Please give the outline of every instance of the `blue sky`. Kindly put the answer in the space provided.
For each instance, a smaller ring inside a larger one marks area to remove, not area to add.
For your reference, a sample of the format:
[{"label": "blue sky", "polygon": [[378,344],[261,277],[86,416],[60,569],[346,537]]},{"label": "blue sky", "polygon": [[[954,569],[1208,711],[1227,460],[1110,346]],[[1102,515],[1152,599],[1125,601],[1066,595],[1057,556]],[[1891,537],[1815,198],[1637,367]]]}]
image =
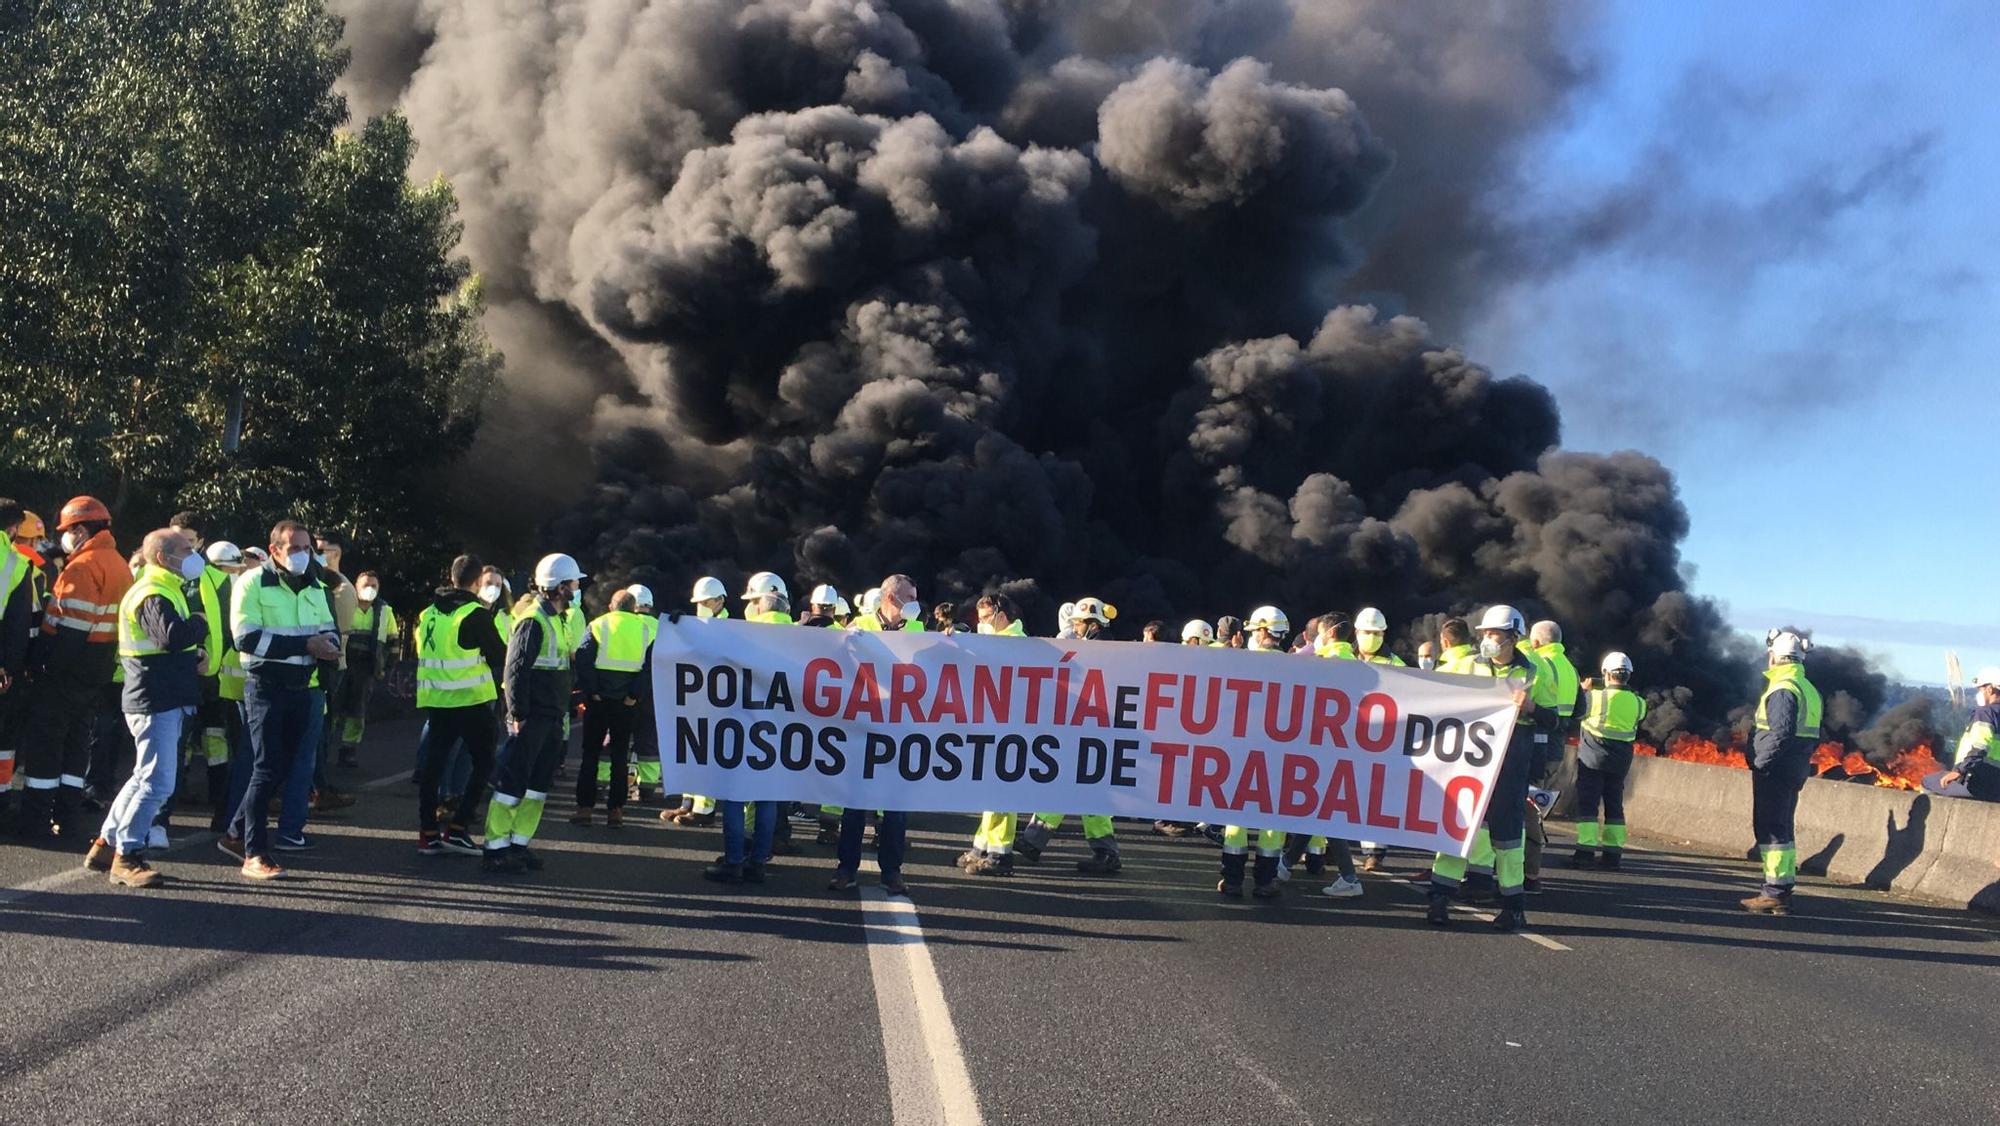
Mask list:
[{"label": "blue sky", "polygon": [[1529,212],[1591,237],[1551,238],[1546,262],[1467,332],[1471,351],[1501,372],[1525,372],[1553,387],[1564,410],[1567,447],[1647,450],[1677,471],[1694,528],[1684,547],[1696,591],[1720,598],[1747,630],[1781,618],[1873,652],[1907,679],[1942,681],[1944,650],[1955,647],[1968,669],[2000,661],[2000,609],[1989,594],[2000,562],[2000,521],[1979,515],[1982,483],[2000,476],[1995,410],[2000,394],[2000,285],[1989,259],[2000,242],[2000,84],[1991,71],[2000,35],[2000,4],[1710,3],[1636,2],[1613,6],[1595,32],[1603,67],[1567,122],[1526,165]]}]

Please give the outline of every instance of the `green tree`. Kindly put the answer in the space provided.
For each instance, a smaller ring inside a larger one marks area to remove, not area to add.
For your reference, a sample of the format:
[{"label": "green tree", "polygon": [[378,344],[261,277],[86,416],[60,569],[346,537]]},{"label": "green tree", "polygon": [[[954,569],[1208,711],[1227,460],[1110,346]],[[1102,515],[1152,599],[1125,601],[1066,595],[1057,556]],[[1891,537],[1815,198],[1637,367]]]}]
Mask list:
[{"label": "green tree", "polygon": [[0,481],[17,494],[58,501],[73,491],[96,491],[124,515],[152,521],[183,505],[205,506],[246,539],[282,514],[349,528],[424,566],[447,549],[425,501],[440,468],[468,444],[499,361],[478,330],[479,290],[455,247],[455,203],[447,184],[407,182],[414,145],[405,123],[391,115],[350,136],[337,132],[347,110],[331,86],[345,64],[338,21],[316,0],[11,0],[0,5]]}]

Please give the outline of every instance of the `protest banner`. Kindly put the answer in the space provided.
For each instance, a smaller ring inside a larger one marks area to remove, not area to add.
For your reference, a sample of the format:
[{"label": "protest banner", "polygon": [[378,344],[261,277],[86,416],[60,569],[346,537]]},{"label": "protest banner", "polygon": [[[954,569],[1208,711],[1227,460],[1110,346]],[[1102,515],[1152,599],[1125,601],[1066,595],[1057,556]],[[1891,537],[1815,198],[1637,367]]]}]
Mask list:
[{"label": "protest banner", "polygon": [[1515,722],[1511,696],[1499,682],[1358,662],[1194,646],[806,628],[685,617],[662,621],[652,660],[665,789],[739,800],[809,801],[852,807],[944,812],[1049,811],[1236,824],[1465,854],[1480,821]]}]

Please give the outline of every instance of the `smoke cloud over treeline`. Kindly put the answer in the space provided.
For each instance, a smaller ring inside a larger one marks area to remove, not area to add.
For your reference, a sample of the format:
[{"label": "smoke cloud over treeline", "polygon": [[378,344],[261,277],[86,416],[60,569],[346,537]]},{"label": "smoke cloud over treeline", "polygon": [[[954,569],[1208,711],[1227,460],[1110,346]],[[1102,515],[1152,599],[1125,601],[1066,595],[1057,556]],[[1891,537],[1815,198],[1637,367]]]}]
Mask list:
[{"label": "smoke cloud over treeline", "polygon": [[[1645,454],[1563,451],[1556,403],[1531,380],[1494,374],[1443,340],[1507,277],[1520,233],[1491,234],[1527,142],[1562,113],[1591,70],[1569,39],[1590,17],[1584,5],[1454,5],[1382,0],[338,0],[356,56],[346,87],[357,114],[400,107],[462,200],[466,249],[488,282],[490,331],[509,355],[509,385],[464,485],[515,532],[537,527],[605,579],[645,581],[673,597],[697,574],[776,570],[798,591],[822,580],[850,590],[906,570],[930,601],[1007,589],[1048,629],[1058,600],[1106,596],[1129,622],[1242,613],[1269,601],[1295,615],[1380,605],[1412,648],[1419,616],[1506,600],[1564,623],[1580,666],[1612,646],[1630,651],[1654,703],[1653,731],[1720,732],[1755,690],[1754,666],[1713,605],[1687,593],[1679,547],[1689,523],[1669,471]],[[1858,726],[1882,700],[1864,665],[1845,683]]]}]

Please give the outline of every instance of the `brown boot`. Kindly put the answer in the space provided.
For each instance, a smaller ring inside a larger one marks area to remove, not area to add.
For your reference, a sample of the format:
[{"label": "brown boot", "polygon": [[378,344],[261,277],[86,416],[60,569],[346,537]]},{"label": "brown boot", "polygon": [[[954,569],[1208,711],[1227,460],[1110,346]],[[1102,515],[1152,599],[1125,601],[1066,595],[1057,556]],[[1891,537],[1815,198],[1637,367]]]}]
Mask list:
[{"label": "brown boot", "polygon": [[241,866],[240,873],[243,878],[255,881],[268,881],[283,878],[286,870],[261,856],[251,856]]},{"label": "brown boot", "polygon": [[160,873],[150,867],[141,855],[128,856],[121,853],[115,855],[109,870],[110,883],[132,888],[147,888],[159,883],[163,878]]},{"label": "brown boot", "polygon": [[84,860],[84,867],[89,870],[99,872],[111,872],[114,864],[115,848],[101,836],[93,840]]},{"label": "brown boot", "polygon": [[1741,900],[1740,905],[1749,913],[1776,916],[1789,915],[1789,899],[1782,897],[1774,897],[1761,892],[1757,895]]},{"label": "brown boot", "polygon": [[606,809],[605,818],[605,826],[612,828],[622,827],[622,810],[619,806]]},{"label": "brown boot", "polygon": [[569,819],[570,824],[581,826],[588,826],[592,824],[593,812],[590,807],[579,807],[572,814]]}]

